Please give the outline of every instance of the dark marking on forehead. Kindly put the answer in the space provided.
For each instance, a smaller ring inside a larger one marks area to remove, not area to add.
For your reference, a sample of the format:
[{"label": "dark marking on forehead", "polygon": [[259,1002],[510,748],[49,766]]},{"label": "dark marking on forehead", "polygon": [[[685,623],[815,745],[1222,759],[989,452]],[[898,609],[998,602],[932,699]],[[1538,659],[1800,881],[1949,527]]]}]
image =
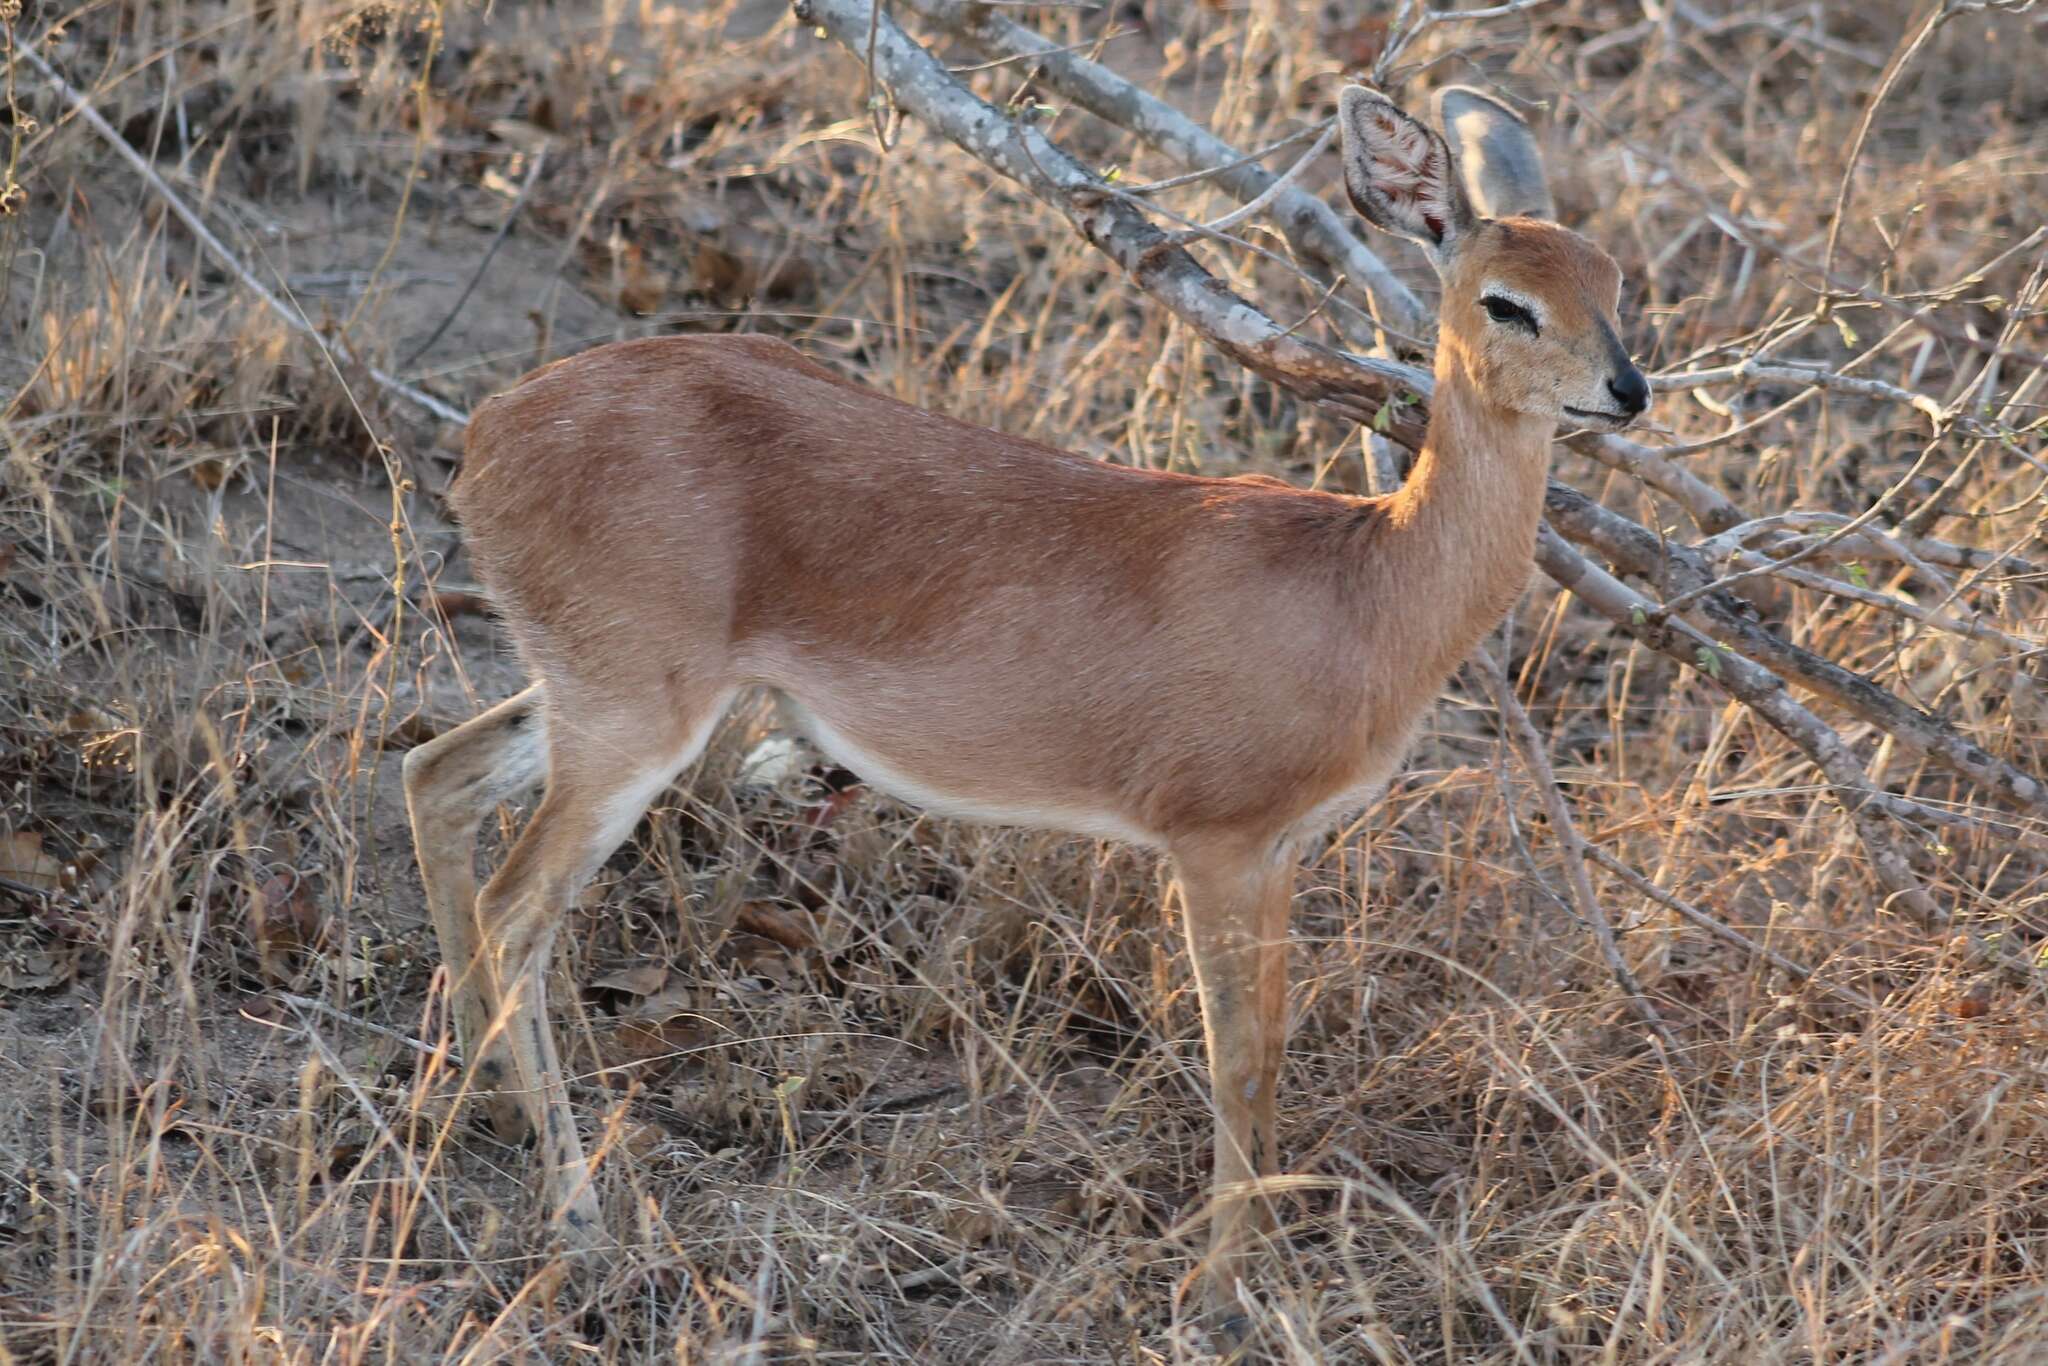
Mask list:
[{"label": "dark marking on forehead", "polygon": [[1554,299],[1560,286],[1582,292],[1593,299],[1595,312],[1606,312],[1620,284],[1620,270],[1604,250],[1574,231],[1544,220],[1522,217],[1488,221],[1487,245],[1491,250],[1491,266],[1512,282],[1525,283]]}]

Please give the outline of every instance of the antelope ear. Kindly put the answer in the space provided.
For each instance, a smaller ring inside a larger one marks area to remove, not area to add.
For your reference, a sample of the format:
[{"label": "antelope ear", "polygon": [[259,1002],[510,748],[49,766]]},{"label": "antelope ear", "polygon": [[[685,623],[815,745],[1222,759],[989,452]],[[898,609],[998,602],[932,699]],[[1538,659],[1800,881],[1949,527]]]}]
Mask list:
[{"label": "antelope ear", "polygon": [[1463,85],[1441,88],[1434,100],[1436,119],[1455,155],[1475,211],[1487,217],[1529,216],[1554,220],[1555,212],[1538,144],[1525,121],[1511,109],[1484,92]]},{"label": "antelope ear", "polygon": [[1441,267],[1476,221],[1448,145],[1440,136],[1368,88],[1352,84],[1341,92],[1339,116],[1345,186],[1355,209],[1376,228],[1420,242]]}]

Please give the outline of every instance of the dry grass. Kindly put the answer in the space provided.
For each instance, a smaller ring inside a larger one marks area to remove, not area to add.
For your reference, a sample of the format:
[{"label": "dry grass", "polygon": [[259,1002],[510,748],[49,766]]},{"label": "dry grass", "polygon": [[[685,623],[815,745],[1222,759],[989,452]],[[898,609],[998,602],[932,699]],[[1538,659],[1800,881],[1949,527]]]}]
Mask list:
[{"label": "dry grass", "polygon": [[[1199,1029],[1174,909],[1152,860],[1117,848],[924,819],[826,771],[763,787],[741,772],[766,718],[740,715],[575,910],[558,994],[619,1259],[581,1280],[547,1256],[531,1168],[450,1104],[458,1083],[398,790],[398,752],[517,685],[438,499],[454,461],[447,440],[239,294],[24,70],[16,74],[26,207],[5,221],[5,498],[0,513],[0,1166],[0,1360],[1187,1360],[1206,1351],[1183,1307],[1209,1139]],[[1696,676],[1631,647],[1542,585],[1521,606],[1505,655],[1586,834],[1606,852],[1818,973],[1804,985],[1683,923],[1596,867],[1629,961],[1680,1037],[1676,1055],[1649,1040],[1561,901],[1555,853],[1481,689],[1454,684],[1383,809],[1320,845],[1300,884],[1283,1163],[1299,1177],[1256,1350],[1284,1361],[2038,1361],[2048,1354],[2048,992],[2028,964],[2048,931],[2041,833],[1853,726],[1845,733],[1889,788],[1982,816],[1911,851],[1955,933],[1899,918],[1798,752]],[[1359,485],[1357,434],[1238,373],[1122,286],[1059,221],[913,125],[879,155],[857,66],[762,3],[429,10],[335,0],[112,2],[83,8],[45,49],[265,277],[367,358],[467,404],[544,358],[619,335],[734,328],[782,334],[891,394],[1119,461]],[[1500,24],[1433,30],[1414,90],[1482,70],[1539,101],[1560,211],[1623,261],[1637,353],[1670,368],[1812,304],[1813,273],[1733,243],[1705,213],[1742,213],[1817,256],[1858,119],[1911,18],[1906,2],[1741,9],[1715,33],[1611,0],[1566,0]],[[1900,297],[1957,280],[2048,218],[2048,123],[2038,15],[1963,16],[1904,72],[1863,149],[1837,267]],[[1114,32],[1104,59],[1248,146],[1321,110],[1376,39],[1364,6],[1142,4],[1035,15],[1063,43]],[[1774,627],[1917,698],[2017,765],[2048,771],[2040,664],[1787,587],[1761,599]],[[1687,464],[1751,508],[1862,509],[1924,454],[1926,424],[1846,394],[1802,404]],[[2010,397],[2022,364],[1984,381],[1970,338],[2048,350],[2024,255],[1941,305],[1954,339],[1911,331],[1868,372],[1939,394],[1974,383]],[[1979,453],[1941,534],[2039,558],[2041,438]],[[424,358],[412,354],[443,321],[542,148],[549,161],[474,297]],[[1078,113],[1056,115],[1068,145],[1147,180],[1170,169]],[[1289,320],[1320,292],[1257,258],[1206,253]],[[1802,353],[1840,362],[1895,325],[1880,309],[1850,305]],[[1691,535],[1640,487],[1565,456],[1565,474],[1633,516]],[[1979,604],[2003,631],[2039,638],[2042,593],[2017,579]],[[1654,415],[1684,441],[1725,420],[1677,392]],[[1970,443],[1947,437],[1917,479],[1938,482]],[[1197,185],[1171,201],[1191,215],[1226,207]],[[1009,96],[1022,72],[999,66],[974,79]]]}]

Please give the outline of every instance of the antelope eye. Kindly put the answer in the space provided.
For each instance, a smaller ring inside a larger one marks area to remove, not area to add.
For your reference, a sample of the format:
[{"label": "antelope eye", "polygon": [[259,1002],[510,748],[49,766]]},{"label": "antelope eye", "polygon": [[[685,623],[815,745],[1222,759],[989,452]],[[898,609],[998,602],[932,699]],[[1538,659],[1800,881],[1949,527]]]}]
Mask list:
[{"label": "antelope eye", "polygon": [[1516,324],[1527,328],[1532,335],[1540,335],[1540,329],[1531,311],[1519,303],[1497,295],[1486,295],[1479,302],[1493,321],[1506,324]]}]

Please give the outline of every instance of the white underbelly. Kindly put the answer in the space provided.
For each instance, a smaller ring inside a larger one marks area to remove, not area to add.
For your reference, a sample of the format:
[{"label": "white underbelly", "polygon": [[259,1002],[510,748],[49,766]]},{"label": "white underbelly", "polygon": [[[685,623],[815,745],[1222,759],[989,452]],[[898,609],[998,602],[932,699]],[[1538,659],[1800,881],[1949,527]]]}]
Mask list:
[{"label": "white underbelly", "polygon": [[936,814],[988,824],[1024,827],[1157,847],[1165,843],[1158,835],[1139,829],[1118,813],[1077,804],[1010,799],[992,783],[988,790],[968,792],[950,790],[899,768],[864,748],[785,692],[777,695],[786,716],[829,758],[860,776],[869,785],[897,799]]}]

